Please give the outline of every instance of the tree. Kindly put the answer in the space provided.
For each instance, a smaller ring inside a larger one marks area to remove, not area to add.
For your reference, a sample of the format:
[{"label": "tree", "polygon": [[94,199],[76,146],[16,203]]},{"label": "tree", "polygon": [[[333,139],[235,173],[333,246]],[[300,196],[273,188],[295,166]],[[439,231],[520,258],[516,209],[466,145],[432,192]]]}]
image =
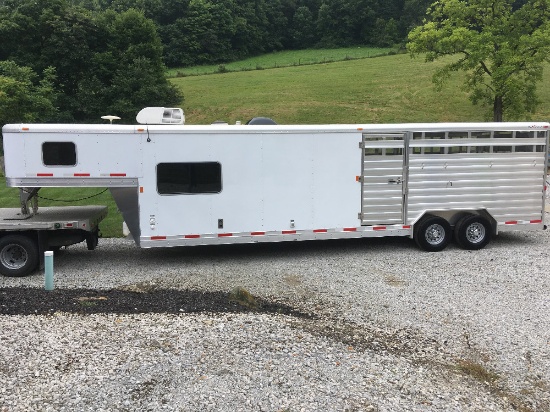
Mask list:
[{"label": "tree", "polygon": [[[98,122],[107,111],[123,116],[125,122],[131,122],[136,113],[145,106],[170,106],[180,104],[183,96],[165,78],[162,57],[162,44],[153,21],[145,17],[143,10],[130,9],[120,12],[110,9],[103,11],[89,11],[77,5],[78,0],[6,0],[5,5],[0,7],[0,60],[11,60],[21,66],[27,66],[42,79],[46,79],[46,68],[55,67],[55,76],[48,75],[56,94],[55,104],[58,110],[43,121],[82,122]],[[119,7],[141,2],[140,0],[118,0]],[[90,3],[90,7],[100,7],[109,0],[97,0]],[[37,84],[38,80],[33,79],[32,83]]]},{"label": "tree", "polygon": [[550,57],[550,0],[528,0],[524,1],[502,0],[441,0],[436,2],[429,8],[425,24],[416,28],[409,33],[407,48],[412,57],[420,53],[426,53],[426,62],[432,62],[444,56],[452,56],[453,60],[436,71],[433,78],[436,87],[441,88],[453,72],[462,71],[466,72],[464,88],[468,91],[473,104],[483,103],[491,107],[494,121],[501,121],[505,118],[516,119],[534,111],[538,102],[536,96],[536,83],[542,79],[543,65]]},{"label": "tree", "polygon": [[[55,115],[57,110],[55,106],[56,95],[53,85],[55,78],[55,70],[50,67],[45,70],[43,74],[42,79],[28,67],[21,67],[12,61],[0,61],[0,126],[9,123],[45,121]],[[2,137],[0,133],[0,155],[3,155]]]},{"label": "tree", "polygon": [[29,67],[20,67],[12,61],[0,61],[0,126],[7,123],[45,121],[52,117],[56,112],[55,101],[57,96],[54,90],[55,70],[50,67],[45,69],[41,81],[38,75]]}]

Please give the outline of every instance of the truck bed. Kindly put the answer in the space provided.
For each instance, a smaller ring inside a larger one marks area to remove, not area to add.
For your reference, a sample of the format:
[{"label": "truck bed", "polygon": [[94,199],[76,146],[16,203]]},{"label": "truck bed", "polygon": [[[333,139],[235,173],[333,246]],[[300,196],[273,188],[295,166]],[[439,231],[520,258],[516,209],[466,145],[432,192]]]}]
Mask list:
[{"label": "truck bed", "polygon": [[20,208],[0,208],[0,231],[4,230],[11,231],[34,230],[80,229],[87,231],[91,231],[96,228],[101,221],[107,216],[107,206],[63,206],[61,207],[40,207],[37,214],[27,217],[22,215]]}]

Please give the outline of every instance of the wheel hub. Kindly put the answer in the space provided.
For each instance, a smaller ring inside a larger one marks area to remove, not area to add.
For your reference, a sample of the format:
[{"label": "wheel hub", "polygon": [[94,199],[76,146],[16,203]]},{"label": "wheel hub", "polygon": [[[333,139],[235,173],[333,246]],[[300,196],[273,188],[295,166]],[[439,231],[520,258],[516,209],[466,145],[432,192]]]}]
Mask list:
[{"label": "wheel hub", "polygon": [[475,222],[477,223],[473,223],[467,227],[466,232],[466,236],[467,240],[471,243],[478,243],[482,241],[485,237],[485,228],[482,224]]},{"label": "wheel hub", "polygon": [[445,230],[442,225],[436,224],[432,224],[434,225],[429,226],[427,230],[425,232],[426,241],[431,245],[437,245],[443,242],[445,238]]},{"label": "wheel hub", "polygon": [[26,263],[28,258],[25,249],[18,245],[14,244],[10,244],[5,246],[0,253],[0,259],[3,266],[14,270],[22,268]]}]

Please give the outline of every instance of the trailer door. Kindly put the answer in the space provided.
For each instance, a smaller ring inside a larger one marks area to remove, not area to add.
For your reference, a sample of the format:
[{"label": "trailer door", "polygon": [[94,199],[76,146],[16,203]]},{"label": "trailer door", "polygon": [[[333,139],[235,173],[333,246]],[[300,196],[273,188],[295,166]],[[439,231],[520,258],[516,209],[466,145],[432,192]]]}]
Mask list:
[{"label": "trailer door", "polygon": [[363,153],[362,174],[361,178],[362,188],[361,225],[389,224],[399,224],[404,222],[404,199],[406,186],[404,168],[406,155],[405,146],[405,133],[374,134],[366,133],[363,137],[362,147]]}]

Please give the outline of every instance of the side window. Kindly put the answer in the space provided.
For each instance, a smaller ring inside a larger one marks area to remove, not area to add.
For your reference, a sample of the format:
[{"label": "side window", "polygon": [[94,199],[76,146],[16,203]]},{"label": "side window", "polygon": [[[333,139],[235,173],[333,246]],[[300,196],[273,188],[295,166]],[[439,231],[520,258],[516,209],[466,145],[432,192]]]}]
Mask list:
[{"label": "side window", "polygon": [[44,165],[49,166],[76,166],[76,145],[72,142],[44,142],[42,145],[42,157]]},{"label": "side window", "polygon": [[185,194],[218,193],[222,191],[221,164],[217,162],[199,162],[195,163],[161,163],[157,165],[157,192],[162,195]]}]

